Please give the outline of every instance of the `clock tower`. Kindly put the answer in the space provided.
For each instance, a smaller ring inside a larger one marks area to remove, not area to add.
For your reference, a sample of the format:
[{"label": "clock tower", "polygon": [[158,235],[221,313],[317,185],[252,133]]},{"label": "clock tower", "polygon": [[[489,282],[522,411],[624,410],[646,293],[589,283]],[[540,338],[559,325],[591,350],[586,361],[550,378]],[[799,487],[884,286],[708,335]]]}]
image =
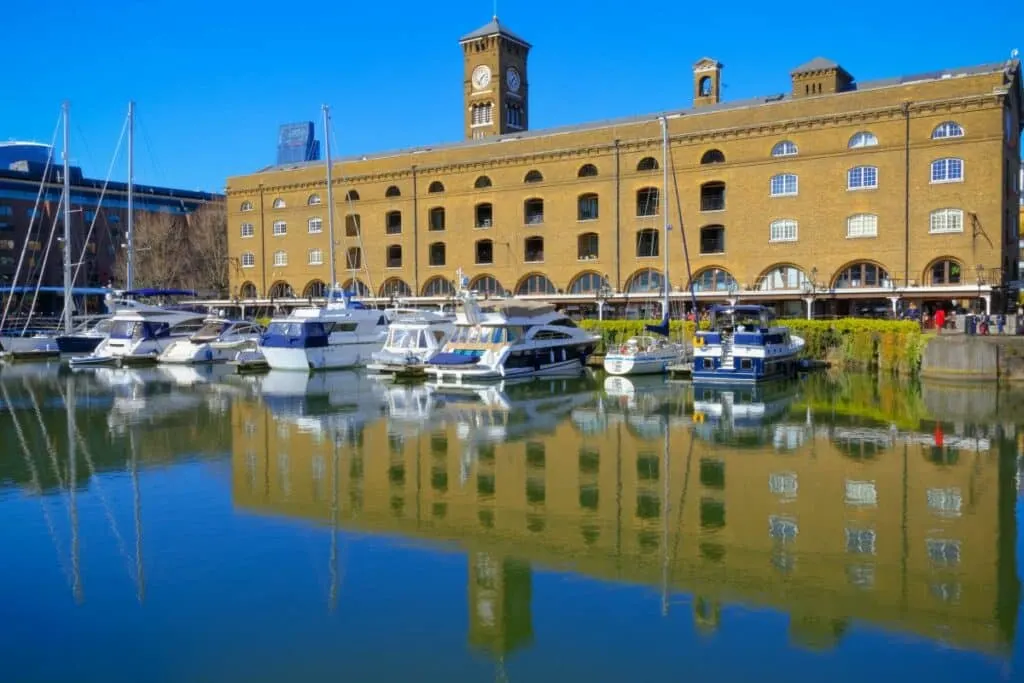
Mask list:
[{"label": "clock tower", "polygon": [[488,24],[462,37],[459,41],[464,53],[464,121],[465,137],[469,139],[520,132],[528,129],[528,99],[527,58],[531,45],[504,27],[496,16]]}]

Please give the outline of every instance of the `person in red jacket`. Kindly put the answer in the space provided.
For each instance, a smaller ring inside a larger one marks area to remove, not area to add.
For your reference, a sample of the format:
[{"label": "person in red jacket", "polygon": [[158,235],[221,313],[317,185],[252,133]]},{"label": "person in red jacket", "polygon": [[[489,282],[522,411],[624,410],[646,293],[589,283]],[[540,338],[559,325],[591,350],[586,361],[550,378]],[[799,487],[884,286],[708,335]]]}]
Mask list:
[{"label": "person in red jacket", "polygon": [[946,316],[944,309],[940,308],[936,312],[934,318],[936,328],[937,332],[941,334],[941,332],[945,324]]}]

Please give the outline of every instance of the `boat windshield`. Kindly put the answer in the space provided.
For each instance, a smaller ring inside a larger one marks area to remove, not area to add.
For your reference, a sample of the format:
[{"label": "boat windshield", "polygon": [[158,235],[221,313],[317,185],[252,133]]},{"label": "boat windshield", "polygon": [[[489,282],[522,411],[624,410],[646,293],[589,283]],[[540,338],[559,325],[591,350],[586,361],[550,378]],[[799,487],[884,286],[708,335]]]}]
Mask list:
[{"label": "boat windshield", "polygon": [[196,338],[206,339],[210,339],[218,337],[229,327],[230,323],[226,321],[218,321],[204,324],[193,336]]},{"label": "boat windshield", "polygon": [[423,348],[427,345],[422,329],[392,328],[389,333],[387,346],[397,349],[410,349]]},{"label": "boat windshield", "polygon": [[289,338],[299,338],[305,336],[328,336],[323,323],[315,322],[271,322],[267,330],[267,336],[277,336]]},{"label": "boat windshield", "polygon": [[461,325],[456,328],[451,339],[452,342],[474,344],[502,344],[506,343],[515,344],[523,338],[523,328],[519,326],[479,326]]},{"label": "boat windshield", "polygon": [[113,322],[110,318],[97,322],[93,328],[94,332],[98,334],[103,335],[109,334],[112,328]]},{"label": "boat windshield", "polygon": [[143,324],[141,321],[121,320],[112,322],[109,333],[109,336],[114,339],[126,339],[141,338],[143,330]]}]

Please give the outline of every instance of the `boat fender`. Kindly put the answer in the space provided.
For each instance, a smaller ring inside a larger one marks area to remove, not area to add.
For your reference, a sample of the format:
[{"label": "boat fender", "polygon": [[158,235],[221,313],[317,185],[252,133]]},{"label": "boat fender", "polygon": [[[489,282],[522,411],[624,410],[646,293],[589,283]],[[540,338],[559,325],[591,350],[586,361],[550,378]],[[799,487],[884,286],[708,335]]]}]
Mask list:
[{"label": "boat fender", "polygon": [[703,337],[697,336],[694,339],[694,346],[702,346],[704,345],[704,341]]}]

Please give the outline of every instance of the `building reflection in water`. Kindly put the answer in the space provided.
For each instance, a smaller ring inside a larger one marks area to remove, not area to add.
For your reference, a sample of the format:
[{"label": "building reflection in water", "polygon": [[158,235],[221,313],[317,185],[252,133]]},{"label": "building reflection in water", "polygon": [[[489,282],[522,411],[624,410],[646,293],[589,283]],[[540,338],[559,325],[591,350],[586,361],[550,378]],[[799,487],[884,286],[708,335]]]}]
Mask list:
[{"label": "building reflection in water", "polygon": [[831,648],[855,620],[987,651],[1005,650],[1013,641],[1018,594],[1015,560],[1016,448],[1011,434],[982,439],[935,435],[932,426],[878,426],[817,410],[797,386],[747,394],[683,390],[661,385],[600,388],[559,381],[450,394],[423,387],[393,387],[383,400],[392,410],[390,419],[370,410],[349,425],[342,445],[306,415],[301,421],[252,400],[233,403],[233,495],[236,506],[252,512],[317,520],[351,530],[396,534],[437,542],[456,542],[467,549],[470,643],[499,657],[531,643],[531,567],[563,568],[599,579],[649,585],[662,593],[666,610],[687,604],[700,631],[718,629],[723,604],[768,606],[790,614],[790,640],[811,648]]}]

